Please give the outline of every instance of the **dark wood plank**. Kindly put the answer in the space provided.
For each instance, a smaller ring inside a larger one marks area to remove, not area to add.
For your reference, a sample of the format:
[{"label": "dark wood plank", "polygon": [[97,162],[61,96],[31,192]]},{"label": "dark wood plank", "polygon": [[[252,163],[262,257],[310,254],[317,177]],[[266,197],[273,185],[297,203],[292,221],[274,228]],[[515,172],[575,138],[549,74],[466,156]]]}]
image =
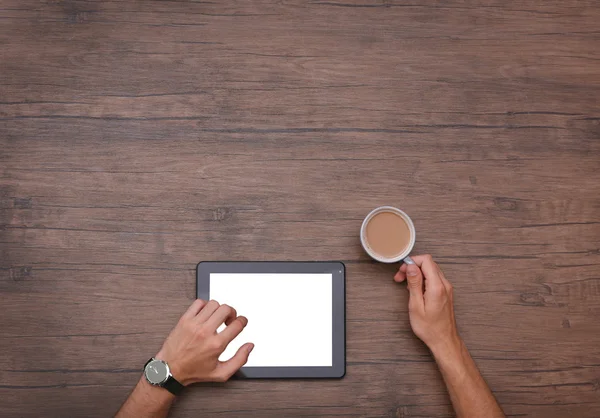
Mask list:
[{"label": "dark wood plank", "polygon": [[[325,1],[321,2],[65,1],[3,0],[0,4],[0,325],[0,416],[106,416],[114,413],[138,378],[140,366],[155,350],[195,294],[194,267],[199,260],[342,260],[347,263],[347,375],[342,381],[238,381],[192,388],[177,402],[172,416],[262,417],[301,416],[453,416],[449,400],[428,350],[412,335],[406,313],[406,291],[390,280],[394,267],[375,264],[361,251],[357,235],[363,216],[376,205],[393,204],[412,214],[418,231],[417,252],[433,253],[455,285],[458,325],[480,368],[509,416],[600,416],[600,276],[600,106],[599,6],[595,1],[559,2],[516,1],[464,2]],[[155,309],[164,296],[171,303]]]}]

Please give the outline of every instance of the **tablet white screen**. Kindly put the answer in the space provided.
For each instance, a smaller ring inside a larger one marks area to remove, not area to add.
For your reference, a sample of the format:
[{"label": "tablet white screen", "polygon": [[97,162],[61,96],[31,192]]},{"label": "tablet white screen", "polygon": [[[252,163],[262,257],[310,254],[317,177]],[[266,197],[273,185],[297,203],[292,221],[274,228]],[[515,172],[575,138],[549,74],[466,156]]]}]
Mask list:
[{"label": "tablet white screen", "polygon": [[331,274],[245,273],[210,273],[210,298],[234,307],[238,314],[248,318],[248,325],[237,338],[232,341],[219,359],[224,361],[232,357],[240,346],[247,342],[254,342],[255,346],[245,367],[332,367],[332,297],[333,279]]}]

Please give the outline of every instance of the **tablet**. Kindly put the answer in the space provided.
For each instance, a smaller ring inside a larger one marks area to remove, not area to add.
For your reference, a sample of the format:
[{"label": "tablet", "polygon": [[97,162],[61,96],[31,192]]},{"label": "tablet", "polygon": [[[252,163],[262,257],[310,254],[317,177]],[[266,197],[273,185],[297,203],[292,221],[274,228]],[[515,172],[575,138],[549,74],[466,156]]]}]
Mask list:
[{"label": "tablet", "polygon": [[236,374],[239,378],[342,378],[345,373],[345,268],[343,263],[337,262],[200,262],[197,268],[197,297],[206,300],[213,299],[222,304],[228,304],[237,310],[238,314],[248,318],[248,324],[239,336],[231,342],[219,359],[225,361],[232,357],[240,346],[251,341],[255,346],[246,365]]}]

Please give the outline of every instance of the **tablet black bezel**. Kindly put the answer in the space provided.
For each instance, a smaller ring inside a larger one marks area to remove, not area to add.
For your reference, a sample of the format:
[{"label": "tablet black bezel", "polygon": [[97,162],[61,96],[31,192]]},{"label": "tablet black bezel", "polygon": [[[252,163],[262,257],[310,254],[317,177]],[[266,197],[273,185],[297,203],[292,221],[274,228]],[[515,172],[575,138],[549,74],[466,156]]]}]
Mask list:
[{"label": "tablet black bezel", "polygon": [[332,294],[332,367],[242,367],[236,376],[242,378],[342,378],[345,374],[345,265],[340,262],[244,262],[207,261],[198,263],[197,270],[197,297],[206,300],[210,300],[210,273],[332,273],[332,281],[333,285]]}]

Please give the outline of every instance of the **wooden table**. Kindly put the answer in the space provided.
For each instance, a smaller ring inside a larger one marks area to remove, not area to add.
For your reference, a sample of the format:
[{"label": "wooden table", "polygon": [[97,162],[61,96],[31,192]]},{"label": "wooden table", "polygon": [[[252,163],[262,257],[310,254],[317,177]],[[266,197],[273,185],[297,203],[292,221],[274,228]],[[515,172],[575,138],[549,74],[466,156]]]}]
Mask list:
[{"label": "wooden table", "polygon": [[202,260],[343,260],[347,267],[347,376],[341,381],[240,381],[190,388],[175,405],[172,417],[440,417],[454,415],[444,385],[428,351],[411,333],[407,317],[407,291],[391,280],[395,267],[372,263],[360,248],[357,231],[366,212],[384,203],[401,207],[414,218],[418,233],[416,252],[433,254],[455,286],[459,328],[476,361],[509,416],[556,417],[600,417],[600,31],[600,8],[595,1],[342,1],[65,1],[1,0],[0,15],[0,415],[26,417],[107,417],[116,411],[140,375],[142,367],[195,296],[195,265]]}]

